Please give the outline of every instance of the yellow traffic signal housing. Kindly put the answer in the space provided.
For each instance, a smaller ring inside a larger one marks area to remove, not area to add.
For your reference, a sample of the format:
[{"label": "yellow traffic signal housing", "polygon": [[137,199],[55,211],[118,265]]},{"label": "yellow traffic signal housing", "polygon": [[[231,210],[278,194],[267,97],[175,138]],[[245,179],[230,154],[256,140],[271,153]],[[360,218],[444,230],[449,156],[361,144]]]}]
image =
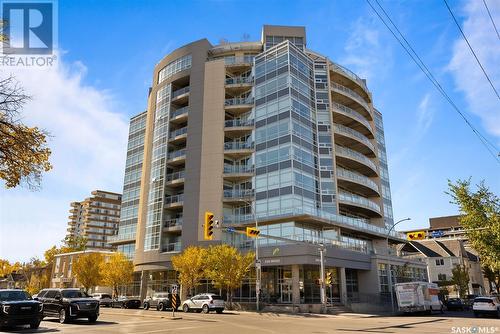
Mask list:
[{"label": "yellow traffic signal housing", "polygon": [[325,284],[327,285],[331,285],[332,283],[332,272],[328,272],[326,273]]},{"label": "yellow traffic signal housing", "polygon": [[214,219],[214,214],[211,212],[205,212],[204,221],[204,240],[212,240],[213,238],[213,234],[214,222],[213,217]]},{"label": "yellow traffic signal housing", "polygon": [[407,239],[411,241],[414,240],[420,240],[425,239],[426,234],[425,231],[418,231],[414,232],[408,232],[407,235]]},{"label": "yellow traffic signal housing", "polygon": [[260,230],[256,229],[258,228],[251,227],[247,227],[246,230],[246,235],[249,237],[257,238],[260,233]]}]

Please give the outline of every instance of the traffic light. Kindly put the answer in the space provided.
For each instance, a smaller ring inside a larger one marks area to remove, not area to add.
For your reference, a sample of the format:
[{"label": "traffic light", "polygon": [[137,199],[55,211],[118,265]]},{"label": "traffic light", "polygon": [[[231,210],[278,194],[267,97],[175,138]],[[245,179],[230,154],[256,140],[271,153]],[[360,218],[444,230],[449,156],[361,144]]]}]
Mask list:
[{"label": "traffic light", "polygon": [[332,283],[332,272],[326,272],[325,284],[327,285],[331,285]]},{"label": "traffic light", "polygon": [[246,235],[249,237],[257,238],[260,233],[260,230],[256,229],[258,228],[251,227],[247,227],[246,230]]},{"label": "traffic light", "polygon": [[425,233],[424,231],[418,231],[414,232],[408,232],[407,235],[407,239],[410,240],[420,240],[425,239],[426,234]]},{"label": "traffic light", "polygon": [[213,238],[214,219],[214,214],[211,212],[205,212],[204,221],[204,240],[212,240]]}]

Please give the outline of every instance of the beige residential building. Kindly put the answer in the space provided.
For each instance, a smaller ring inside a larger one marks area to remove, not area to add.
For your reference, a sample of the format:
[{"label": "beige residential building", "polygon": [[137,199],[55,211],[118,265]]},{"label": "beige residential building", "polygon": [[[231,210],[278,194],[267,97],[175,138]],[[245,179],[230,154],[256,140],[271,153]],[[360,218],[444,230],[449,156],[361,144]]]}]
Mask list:
[{"label": "beige residential building", "polygon": [[91,196],[80,202],[72,202],[71,207],[67,231],[69,236],[79,236],[87,238],[87,242],[86,249],[93,250],[111,250],[115,248],[108,242],[108,238],[116,234],[118,230],[119,219],[120,215],[121,194],[99,190],[91,191]]},{"label": "beige residential building", "polygon": [[[376,109],[366,81],[326,56],[307,48],[305,27],[266,26],[260,41],[213,44],[203,39],[184,45],[164,57],[154,68],[145,121],[139,197],[131,205],[137,204],[136,218],[121,229],[113,243],[134,245],[133,258],[136,272],[141,275],[141,297],[156,291],[164,291],[177,282],[170,258],[192,244],[204,246],[224,242],[246,251],[256,249],[256,240],[232,232],[228,227],[241,230],[258,222],[261,234],[282,239],[259,237],[259,260],[262,267],[261,279],[257,284],[255,277],[249,277],[236,292],[235,301],[254,303],[259,283],[264,302],[272,304],[295,304],[307,310],[320,302],[318,243],[326,245],[325,266],[335,279],[327,289],[328,301],[347,304],[372,301],[388,291],[388,268],[408,267],[407,277],[393,277],[393,281],[426,279],[425,265],[420,261],[405,260],[388,251],[391,246],[404,241],[404,236],[394,231],[382,114]],[[211,242],[203,239],[203,219],[205,211],[211,211],[221,223]],[[197,291],[213,290],[210,282],[205,282]]]},{"label": "beige residential building", "polygon": [[[102,254],[104,257],[106,259],[114,253],[109,251],[89,250],[84,251],[74,252],[55,255],[54,260],[54,265],[52,266],[52,270],[50,284],[50,288],[70,288],[75,287],[79,288],[81,286],[72,270],[74,264],[80,256],[87,254],[96,253]],[[93,292],[110,292],[110,289],[105,287],[96,287]]]}]

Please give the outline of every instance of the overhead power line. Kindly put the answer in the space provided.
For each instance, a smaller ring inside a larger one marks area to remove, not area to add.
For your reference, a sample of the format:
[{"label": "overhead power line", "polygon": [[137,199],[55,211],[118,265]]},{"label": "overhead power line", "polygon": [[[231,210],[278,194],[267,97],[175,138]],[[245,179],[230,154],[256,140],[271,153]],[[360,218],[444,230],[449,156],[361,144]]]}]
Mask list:
[{"label": "overhead power line", "polygon": [[[369,0],[365,0],[382,22],[410,57],[431,82],[434,86],[466,123],[492,156],[496,162],[500,164],[500,151],[485,137],[477,130],[462,112],[442,87],[439,82],[419,56],[417,53],[392,20],[378,0],[375,0],[389,22],[391,23],[395,30],[392,29],[387,22]],[[395,33],[396,30],[400,37]]]},{"label": "overhead power line", "polygon": [[470,50],[477,62],[488,81],[490,85],[494,91],[498,99],[500,100],[500,96],[498,92],[494,86],[491,80],[479,59],[462,29],[453,12],[448,4],[446,0],[443,0],[456,25],[458,28],[463,38],[466,42]]},{"label": "overhead power line", "polygon": [[499,40],[500,40],[500,35],[492,16],[490,11],[486,2],[486,0],[483,0],[484,5],[487,11],[491,22],[493,26]]}]

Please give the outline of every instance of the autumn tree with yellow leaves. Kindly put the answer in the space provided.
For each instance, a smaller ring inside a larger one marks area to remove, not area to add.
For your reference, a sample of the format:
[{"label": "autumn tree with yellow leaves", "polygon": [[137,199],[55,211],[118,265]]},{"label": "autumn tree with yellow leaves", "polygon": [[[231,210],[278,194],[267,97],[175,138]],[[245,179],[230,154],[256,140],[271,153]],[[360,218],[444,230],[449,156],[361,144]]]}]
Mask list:
[{"label": "autumn tree with yellow leaves", "polygon": [[117,252],[110,256],[106,261],[102,262],[100,266],[100,270],[102,277],[102,285],[112,287],[113,291],[113,296],[117,297],[118,293],[118,287],[121,285],[125,285],[131,283],[133,278],[133,264],[122,252]]},{"label": "autumn tree with yellow leaves", "polygon": [[101,284],[102,278],[102,271],[104,260],[103,254],[97,253],[88,253],[82,255],[78,257],[72,267],[72,271],[80,284],[84,287],[86,292],[90,289],[95,287]]},{"label": "autumn tree with yellow leaves", "polygon": [[31,127],[22,123],[21,110],[30,98],[23,90],[13,76],[10,76],[0,80],[0,179],[4,179],[6,188],[13,188],[19,185],[24,185],[33,190],[40,188],[42,174],[52,169],[49,159],[51,152],[47,145],[47,132],[37,127]]},{"label": "autumn tree with yellow leaves", "polygon": [[184,250],[181,254],[172,257],[172,263],[173,267],[178,273],[178,280],[182,287],[184,293],[191,295],[193,294],[193,289],[198,285],[200,280],[204,278],[205,272],[205,265],[206,249],[194,246],[190,246]]}]

